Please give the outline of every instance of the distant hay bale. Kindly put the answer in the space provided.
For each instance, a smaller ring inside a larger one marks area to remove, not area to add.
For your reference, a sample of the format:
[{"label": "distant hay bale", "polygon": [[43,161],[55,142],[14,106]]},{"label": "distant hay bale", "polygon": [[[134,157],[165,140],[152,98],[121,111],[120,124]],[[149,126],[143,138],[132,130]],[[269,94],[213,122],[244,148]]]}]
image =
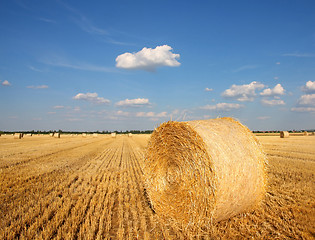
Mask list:
[{"label": "distant hay bale", "polygon": [[111,133],[111,137],[114,138],[116,138],[116,133]]},{"label": "distant hay bale", "polygon": [[14,139],[21,139],[23,137],[22,133],[15,133],[14,135]]},{"label": "distant hay bale", "polygon": [[128,137],[132,137],[132,133],[128,133]]},{"label": "distant hay bale", "polygon": [[82,137],[87,137],[87,134],[86,133],[82,133]]},{"label": "distant hay bale", "polygon": [[54,133],[53,137],[54,135],[54,138],[60,138],[60,133],[56,133],[58,132]]},{"label": "distant hay bale", "polygon": [[304,136],[308,136],[308,132],[306,131],[304,131],[303,134]]},{"label": "distant hay bale", "polygon": [[155,212],[163,218],[182,224],[183,227],[206,226],[211,222],[217,222],[247,211],[259,204],[265,195],[266,187],[266,158],[259,142],[248,128],[231,118],[219,118],[217,119],[183,122],[172,121],[161,124],[152,134],[148,144],[144,168],[144,175],[146,192],[151,205]]},{"label": "distant hay bale", "polygon": [[280,138],[288,138],[290,134],[289,133],[288,131],[280,131]]},{"label": "distant hay bale", "polygon": [[93,133],[93,137],[98,137],[98,134],[97,133]]},{"label": "distant hay bale", "polygon": [[54,136],[54,133],[51,133],[49,134],[51,138],[52,137]]}]

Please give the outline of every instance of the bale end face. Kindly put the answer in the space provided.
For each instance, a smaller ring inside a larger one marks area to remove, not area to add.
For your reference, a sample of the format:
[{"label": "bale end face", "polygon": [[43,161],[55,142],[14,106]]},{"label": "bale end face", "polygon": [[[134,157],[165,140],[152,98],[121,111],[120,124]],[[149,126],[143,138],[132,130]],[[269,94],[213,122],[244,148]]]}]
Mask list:
[{"label": "bale end face", "polygon": [[186,122],[165,122],[152,133],[148,146],[144,171],[146,188],[151,203],[156,213],[165,218],[174,220],[186,226],[191,225],[197,225],[202,226],[212,221],[219,221],[251,209],[260,202],[264,195],[266,182],[265,165],[265,156],[258,142],[252,133],[245,127],[239,123],[229,118]]},{"label": "bale end face", "polygon": [[281,131],[280,134],[280,138],[288,138],[289,136],[289,132],[287,131]]}]

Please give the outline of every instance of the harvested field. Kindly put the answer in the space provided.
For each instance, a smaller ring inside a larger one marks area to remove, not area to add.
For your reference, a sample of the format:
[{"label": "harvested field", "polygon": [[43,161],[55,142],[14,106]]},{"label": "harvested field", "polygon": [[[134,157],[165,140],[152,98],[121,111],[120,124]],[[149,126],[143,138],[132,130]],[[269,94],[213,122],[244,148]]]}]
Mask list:
[{"label": "harvested field", "polygon": [[315,239],[315,223],[315,136],[294,136],[282,139],[277,136],[259,136],[269,161],[267,195],[261,207],[249,213],[236,216],[195,232],[184,232],[172,223],[166,224],[150,207],[147,201],[143,181],[144,152],[149,136],[134,134],[132,138],[118,135],[115,139],[110,136],[99,135],[96,139],[62,135],[60,139],[47,136],[35,136],[16,141],[12,136],[0,136],[0,239],[141,239],[188,239],[196,236],[202,239],[290,239]]}]

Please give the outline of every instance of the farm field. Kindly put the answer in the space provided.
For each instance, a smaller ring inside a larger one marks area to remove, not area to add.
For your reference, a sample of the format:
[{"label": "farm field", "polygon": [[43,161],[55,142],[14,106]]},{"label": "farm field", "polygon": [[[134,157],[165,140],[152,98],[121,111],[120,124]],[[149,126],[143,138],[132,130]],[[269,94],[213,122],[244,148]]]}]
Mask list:
[{"label": "farm field", "polygon": [[212,225],[205,229],[184,232],[172,222],[163,222],[151,208],[146,197],[142,174],[145,150],[150,135],[134,135],[130,137],[118,134],[116,138],[102,135],[95,137],[69,136],[61,135],[61,139],[47,136],[29,136],[22,139],[13,139],[13,136],[0,136],[0,239],[187,239],[191,238],[208,239],[315,239],[315,136],[294,136],[282,139],[278,136],[258,136],[268,157],[268,188],[266,197],[261,206],[255,210]]}]

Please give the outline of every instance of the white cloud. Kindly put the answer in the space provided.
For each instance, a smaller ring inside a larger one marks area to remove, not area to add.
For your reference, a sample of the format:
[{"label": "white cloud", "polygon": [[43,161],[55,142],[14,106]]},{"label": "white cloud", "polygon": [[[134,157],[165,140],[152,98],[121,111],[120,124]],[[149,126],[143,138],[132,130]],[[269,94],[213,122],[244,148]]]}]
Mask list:
[{"label": "white cloud", "polygon": [[292,110],[290,111],[299,112],[311,112],[315,113],[315,107],[295,107],[290,109]]},{"label": "white cloud", "polygon": [[282,54],[282,56],[297,57],[315,57],[315,54],[307,53],[285,53],[287,54]]},{"label": "white cloud", "polygon": [[272,118],[269,116],[260,116],[256,118],[259,120],[266,120]]},{"label": "white cloud", "polygon": [[8,80],[4,80],[1,84],[4,86],[11,86],[11,84]]},{"label": "white cloud", "polygon": [[[315,93],[313,94],[306,94],[301,96],[298,100],[297,105],[299,106],[291,108],[291,111],[298,112],[310,112],[315,113]],[[306,87],[304,87],[304,91],[311,91],[314,83],[310,81],[306,83],[308,83],[309,83],[308,85],[306,84]]]},{"label": "white cloud", "polygon": [[73,111],[76,112],[82,111],[80,110],[82,109],[78,106],[74,107]]},{"label": "white cloud", "polygon": [[245,106],[243,106],[243,105],[235,103],[219,103],[215,105],[207,105],[199,108],[207,110],[226,111],[230,111],[234,109],[239,109]]},{"label": "white cloud", "polygon": [[211,88],[206,87],[205,90],[205,91],[209,92],[214,90]]},{"label": "white cloud", "polygon": [[89,93],[89,92],[85,94],[83,93],[78,93],[75,97],[74,95],[73,99],[78,100],[83,100],[94,103],[101,104],[106,104],[110,103],[110,100],[106,99],[102,97],[98,97],[98,94],[96,93]]},{"label": "white cloud", "polygon": [[116,106],[123,107],[139,107],[146,106],[150,105],[149,99],[142,98],[138,98],[136,99],[127,99],[120,101],[116,103]]},{"label": "white cloud", "polygon": [[276,62],[277,66],[278,65],[282,64],[280,62]]},{"label": "white cloud", "polygon": [[66,107],[59,105],[52,107],[55,109],[62,109]]},{"label": "white cloud", "polygon": [[177,60],[181,56],[178,54],[171,53],[172,47],[166,45],[158,46],[154,49],[145,47],[140,51],[135,53],[131,53],[127,52],[118,56],[116,59],[116,67],[126,69],[140,69],[148,71],[154,71],[158,67],[162,66],[166,66],[175,67],[180,66],[180,64]]},{"label": "white cloud", "polygon": [[221,94],[223,97],[237,99],[235,100],[242,101],[253,101],[255,96],[256,96],[256,92],[254,91],[264,88],[265,85],[261,83],[254,81],[249,84],[240,85],[236,85],[234,84],[228,89],[227,89]]},{"label": "white cloud", "polygon": [[309,93],[313,93],[314,92],[315,94],[315,81],[309,81],[305,83],[307,84],[306,85],[302,87],[302,90],[305,92]]},{"label": "white cloud", "polygon": [[285,102],[283,100],[275,99],[270,100],[266,99],[262,99],[261,102],[263,105],[270,106],[281,105],[285,105]]},{"label": "white cloud", "polygon": [[278,84],[272,89],[268,88],[263,90],[264,91],[259,94],[262,96],[276,96],[283,95],[285,94],[285,90],[284,89],[281,85],[282,84]]},{"label": "white cloud", "polygon": [[167,117],[167,112],[162,112],[157,114],[156,113],[156,117]]},{"label": "white cloud", "polygon": [[300,105],[307,106],[315,106],[315,94],[305,94],[307,95],[302,95],[298,101],[299,106]]},{"label": "white cloud", "polygon": [[44,70],[39,69],[32,66],[29,66],[30,69],[37,72],[44,72]]},{"label": "white cloud", "polygon": [[37,86],[27,86],[27,88],[34,89],[45,89],[50,88],[46,85],[39,85]]},{"label": "white cloud", "polygon": [[69,118],[65,120],[68,120],[66,121],[74,122],[83,121],[83,119],[75,118]]},{"label": "white cloud", "polygon": [[116,116],[122,116],[126,117],[130,116],[130,112],[118,111],[114,113]]},{"label": "white cloud", "polygon": [[137,112],[136,115],[136,117],[143,117],[158,118],[167,117],[167,112],[153,113],[155,112]]}]

